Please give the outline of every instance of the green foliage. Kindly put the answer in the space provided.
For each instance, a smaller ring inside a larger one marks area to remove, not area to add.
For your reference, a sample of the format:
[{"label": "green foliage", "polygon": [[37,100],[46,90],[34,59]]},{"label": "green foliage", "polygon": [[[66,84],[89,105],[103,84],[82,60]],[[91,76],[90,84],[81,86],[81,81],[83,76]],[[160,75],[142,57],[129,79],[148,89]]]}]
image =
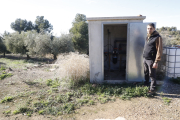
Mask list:
[{"label": "green foliage", "polygon": [[47,86],[52,86],[52,81],[53,83],[52,79],[47,79],[46,82]]},{"label": "green foliage", "polygon": [[0,53],[2,53],[6,52],[5,40],[4,40],[3,36],[0,36]]},{"label": "green foliage", "polygon": [[[77,99],[77,104],[80,106],[84,105],[82,104],[86,104],[90,101],[87,99]],[[91,103],[92,103],[92,102],[91,101]]]},{"label": "green foliage", "polygon": [[56,78],[55,80],[49,79],[46,80],[46,84],[47,86],[51,86],[52,88],[56,88],[60,86],[60,84],[59,79]]},{"label": "green foliage", "polygon": [[74,51],[72,40],[70,35],[67,34],[67,35],[64,34],[57,38],[58,37],[53,37],[53,39],[51,39],[51,34],[47,33],[42,34],[35,31],[30,31],[26,33],[27,35],[27,37],[25,39],[25,45],[27,46],[28,54],[35,55],[44,56],[48,54],[53,54],[54,56],[54,58],[55,60],[58,54],[67,52]]},{"label": "green foliage", "polygon": [[1,66],[0,71],[6,70],[7,69],[3,66]]},{"label": "green foliage", "polygon": [[53,38],[52,45],[52,49],[51,53],[55,56],[59,55],[57,54],[65,53],[74,52],[74,46],[72,40],[72,36],[69,34],[62,34],[59,38],[55,37]]},{"label": "green foliage", "polygon": [[33,112],[33,110],[25,106],[26,107],[21,107],[14,111],[13,110],[13,114],[16,114],[14,115],[21,113],[25,113],[29,116],[31,116],[31,115]]},{"label": "green foliage", "polygon": [[169,80],[177,84],[180,84],[180,77],[175,78],[173,77]]},{"label": "green foliage", "polygon": [[71,113],[75,108],[75,104],[73,103],[68,103],[64,104],[62,108],[63,108],[63,112],[66,113]]},{"label": "green foliage", "polygon": [[170,104],[168,103],[170,103],[172,99],[165,97],[162,98],[165,104],[168,105]]},{"label": "green foliage", "polygon": [[14,99],[13,98],[12,96],[7,96],[3,98],[0,102],[1,103],[10,102]]},{"label": "green foliage", "polygon": [[6,78],[7,77],[11,77],[12,75],[12,73],[8,73],[4,72],[1,74],[0,75],[0,80],[2,80]]},{"label": "green foliage", "polygon": [[31,21],[29,21],[18,18],[19,19],[14,20],[16,21],[11,23],[11,28],[14,30],[19,32],[20,33],[22,32],[20,31],[25,31],[32,30],[34,27]]},{"label": "green foliage", "polygon": [[38,111],[39,114],[43,114],[44,112],[44,110],[42,110]]},{"label": "green foliage", "polygon": [[13,114],[15,114],[15,115],[20,113],[20,111],[19,110],[15,110],[14,109]]},{"label": "green foliage", "polygon": [[95,103],[95,101],[93,100],[89,100],[88,104],[90,105],[94,105]]},{"label": "green foliage", "polygon": [[51,31],[52,29],[53,31],[53,26],[50,24],[48,20],[44,19],[44,16],[37,16],[35,22],[34,28],[39,34],[41,30],[46,31],[50,33]]},{"label": "green foliage", "polygon": [[71,29],[68,31],[73,35],[72,39],[74,44],[75,49],[79,51],[79,52],[86,53],[89,46],[88,45],[88,25],[86,21],[86,16],[82,14],[76,14],[75,21],[71,24],[73,24]]},{"label": "green foliage", "polygon": [[57,96],[57,102],[60,103],[68,103],[70,100],[71,96],[67,94],[65,95],[61,95],[63,94]]},{"label": "green foliage", "polygon": [[28,52],[26,48],[26,46],[24,40],[26,36],[24,32],[23,31],[20,35],[18,32],[15,32],[9,35],[10,36],[5,36],[5,38],[4,38],[6,42],[6,44],[7,50],[8,50],[13,53],[27,54],[25,53]]},{"label": "green foliage", "polygon": [[3,114],[7,114],[11,113],[11,110],[6,110],[8,111],[4,111]]}]

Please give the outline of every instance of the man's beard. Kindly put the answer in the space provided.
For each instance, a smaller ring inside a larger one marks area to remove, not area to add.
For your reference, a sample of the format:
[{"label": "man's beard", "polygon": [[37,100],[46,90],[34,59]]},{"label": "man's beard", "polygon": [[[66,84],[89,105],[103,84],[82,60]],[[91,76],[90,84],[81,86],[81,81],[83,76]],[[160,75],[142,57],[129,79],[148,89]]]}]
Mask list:
[{"label": "man's beard", "polygon": [[148,32],[147,37],[150,37],[152,35],[149,33]]}]

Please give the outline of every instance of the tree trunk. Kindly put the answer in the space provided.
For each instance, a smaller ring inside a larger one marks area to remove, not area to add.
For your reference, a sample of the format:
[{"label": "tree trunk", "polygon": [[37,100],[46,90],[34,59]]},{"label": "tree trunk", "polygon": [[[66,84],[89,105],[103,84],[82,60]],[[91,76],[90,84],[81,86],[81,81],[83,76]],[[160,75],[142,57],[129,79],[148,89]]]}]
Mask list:
[{"label": "tree trunk", "polygon": [[5,59],[5,53],[4,51],[3,56]]},{"label": "tree trunk", "polygon": [[57,57],[54,53],[53,56],[55,61],[57,58]]},{"label": "tree trunk", "polygon": [[30,57],[27,53],[27,61],[28,59],[29,61]]}]

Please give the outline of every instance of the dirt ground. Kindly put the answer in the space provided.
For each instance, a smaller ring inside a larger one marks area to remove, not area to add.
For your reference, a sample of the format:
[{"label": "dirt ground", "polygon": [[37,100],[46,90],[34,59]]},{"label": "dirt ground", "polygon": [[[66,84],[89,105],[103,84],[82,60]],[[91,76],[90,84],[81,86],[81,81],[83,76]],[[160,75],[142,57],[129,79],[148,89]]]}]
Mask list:
[{"label": "dirt ground", "polygon": [[[58,117],[47,115],[39,115],[34,113],[31,117],[21,114],[6,116],[2,112],[11,109],[15,109],[17,103],[21,102],[21,100],[13,102],[14,103],[8,104],[0,104],[0,120],[62,120],[84,120],[107,119],[111,119],[112,120],[121,117],[125,118],[127,120],[180,120],[180,85],[178,85],[168,82],[164,81],[164,83],[161,88],[157,93],[157,95],[151,98],[140,97],[131,99],[132,100],[126,100],[116,99],[116,101],[103,104],[98,103],[98,104],[90,106],[84,106],[79,109],[76,110],[74,114],[70,114],[63,116],[58,116]],[[9,94],[11,95],[16,94],[20,91],[24,91],[33,89],[37,89],[38,86],[30,87],[26,85],[28,84],[24,81],[28,81],[37,79],[52,78],[54,77],[56,73],[52,71],[50,71],[50,66],[45,64],[44,65],[38,66],[30,66],[25,68],[27,69],[15,69],[11,71],[10,71],[13,75],[13,76],[0,81],[0,99]],[[167,97],[171,99],[172,99],[169,105],[166,105],[162,99],[163,97]]]}]

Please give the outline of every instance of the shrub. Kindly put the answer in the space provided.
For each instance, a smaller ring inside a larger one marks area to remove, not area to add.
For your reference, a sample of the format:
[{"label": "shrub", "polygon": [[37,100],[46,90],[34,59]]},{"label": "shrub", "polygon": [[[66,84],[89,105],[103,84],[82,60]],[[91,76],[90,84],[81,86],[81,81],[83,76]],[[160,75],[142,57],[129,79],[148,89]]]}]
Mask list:
[{"label": "shrub", "polygon": [[64,78],[68,78],[64,80],[67,80],[67,82],[71,82],[72,87],[73,86],[76,86],[81,83],[83,83],[88,80],[89,80],[89,57],[88,59],[87,55],[83,54],[75,53],[72,52],[68,54],[62,54],[58,56],[58,60],[57,58],[56,64],[59,64],[58,74],[61,79]]}]

